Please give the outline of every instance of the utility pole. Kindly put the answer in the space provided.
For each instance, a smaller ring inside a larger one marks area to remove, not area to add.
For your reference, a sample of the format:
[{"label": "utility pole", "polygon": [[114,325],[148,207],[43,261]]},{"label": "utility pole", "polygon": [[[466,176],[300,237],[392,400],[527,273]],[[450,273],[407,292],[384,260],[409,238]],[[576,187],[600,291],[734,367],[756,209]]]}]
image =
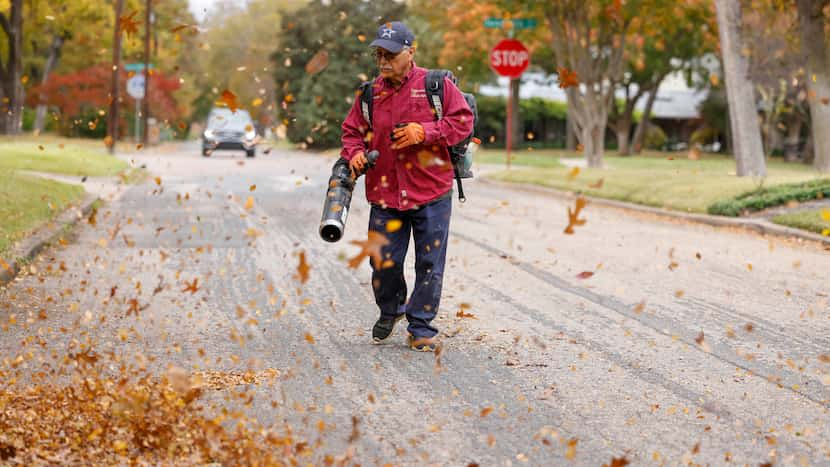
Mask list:
[{"label": "utility pole", "polygon": [[112,73],[108,121],[107,129],[110,140],[108,142],[108,150],[110,154],[114,154],[116,142],[118,137],[118,123],[119,119],[118,115],[119,105],[119,76],[121,65],[121,23],[120,19],[123,13],[123,8],[124,0],[115,0],[115,18],[113,48],[112,69]]},{"label": "utility pole", "polygon": [[143,130],[141,143],[146,148],[148,144],[148,137],[149,129],[148,125],[149,117],[149,92],[151,72],[150,71],[150,48],[152,9],[152,0],[146,0],[145,15],[144,60],[144,71],[145,75],[144,88],[144,98],[142,104],[142,112]]}]

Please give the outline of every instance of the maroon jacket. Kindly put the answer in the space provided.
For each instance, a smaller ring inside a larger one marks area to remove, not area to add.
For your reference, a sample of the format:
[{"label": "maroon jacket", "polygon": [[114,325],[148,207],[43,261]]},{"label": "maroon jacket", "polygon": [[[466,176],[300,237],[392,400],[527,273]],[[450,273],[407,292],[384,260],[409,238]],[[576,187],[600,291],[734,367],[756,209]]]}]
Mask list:
[{"label": "maroon jacket", "polygon": [[[437,122],[425,92],[426,69],[414,66],[397,90],[379,76],[374,80],[373,91],[372,130],[363,117],[358,96],[342,126],[342,158],[349,160],[360,151],[378,150],[380,154],[375,167],[367,172],[365,183],[367,200],[371,203],[386,208],[405,210],[416,208],[445,194],[452,188],[454,174],[447,147],[462,141],[473,129],[473,115],[460,91],[448,78],[444,81],[443,118]],[[419,122],[425,129],[425,139],[424,143],[397,150],[392,149],[391,135],[396,123]]]}]

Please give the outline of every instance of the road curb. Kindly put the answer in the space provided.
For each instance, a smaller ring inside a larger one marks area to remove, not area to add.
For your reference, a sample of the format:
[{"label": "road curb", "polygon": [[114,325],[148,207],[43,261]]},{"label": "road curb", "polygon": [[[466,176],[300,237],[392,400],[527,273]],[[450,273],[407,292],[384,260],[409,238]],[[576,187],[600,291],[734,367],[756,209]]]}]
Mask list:
[{"label": "road curb", "polygon": [[74,226],[78,221],[89,215],[95,202],[99,200],[98,195],[86,194],[79,205],[72,205],[64,211],[55,219],[44,224],[24,239],[12,246],[7,256],[11,259],[6,263],[0,263],[0,286],[5,285],[14,279],[19,272],[23,263],[30,261],[48,245],[58,239],[62,232],[68,227]]},{"label": "road curb", "polygon": [[[764,219],[744,218],[735,218],[693,213],[686,213],[614,200],[605,199],[582,195],[591,204],[651,214],[656,216],[719,227],[743,228],[766,235],[790,238],[795,238],[818,243],[830,248],[830,237],[823,236],[818,234],[776,224]],[[572,200],[576,198],[576,193],[560,190],[553,188],[527,184],[504,182],[482,177],[479,182],[500,187],[547,195],[566,200]]]}]

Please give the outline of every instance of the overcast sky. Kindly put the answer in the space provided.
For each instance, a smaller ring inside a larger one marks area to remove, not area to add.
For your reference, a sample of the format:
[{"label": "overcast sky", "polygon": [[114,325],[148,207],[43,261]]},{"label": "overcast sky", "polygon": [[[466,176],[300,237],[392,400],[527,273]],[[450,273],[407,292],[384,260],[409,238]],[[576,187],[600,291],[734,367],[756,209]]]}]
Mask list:
[{"label": "overcast sky", "polygon": [[[206,10],[209,11],[214,4],[219,3],[219,0],[189,0],[189,4],[190,10],[194,15],[199,23],[203,20],[205,16]],[[241,5],[246,4],[246,0],[224,0]]]}]

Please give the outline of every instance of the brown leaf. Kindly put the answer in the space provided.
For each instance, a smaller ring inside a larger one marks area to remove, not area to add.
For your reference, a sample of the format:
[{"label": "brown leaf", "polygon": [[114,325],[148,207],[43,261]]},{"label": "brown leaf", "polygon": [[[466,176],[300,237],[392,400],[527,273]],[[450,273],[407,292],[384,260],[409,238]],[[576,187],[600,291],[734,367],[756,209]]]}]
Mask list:
[{"label": "brown leaf", "polygon": [[563,89],[574,86],[578,86],[579,84],[577,73],[573,71],[571,71],[564,67],[557,67],[557,71],[559,78],[559,87]]},{"label": "brown leaf", "polygon": [[141,24],[134,19],[138,12],[134,10],[131,14],[122,16],[119,19],[122,34],[127,34],[128,38],[129,37],[138,32],[138,25]]},{"label": "brown leaf", "polygon": [[357,255],[349,259],[348,267],[353,269],[358,267],[362,262],[365,257],[370,257],[375,267],[379,269],[382,263],[382,253],[381,251],[384,246],[389,244],[389,240],[380,232],[373,230],[369,230],[367,240],[363,241],[354,240],[349,243],[362,247],[362,249]]},{"label": "brown leaf", "polygon": [[199,290],[198,283],[199,278],[194,278],[191,284],[189,282],[185,280],[185,288],[181,291],[184,292],[191,292],[189,293],[194,294]]},{"label": "brown leaf", "polygon": [[493,410],[493,408],[491,407],[486,407],[481,410],[480,415],[481,418],[488,416]]},{"label": "brown leaf", "polygon": [[222,93],[219,100],[217,101],[220,105],[224,104],[226,106],[234,113],[240,108],[237,97],[234,93],[229,90],[225,89]]},{"label": "brown leaf", "polygon": [[584,271],[580,273],[575,276],[579,279],[586,279],[591,277],[595,274],[593,272],[589,271]]},{"label": "brown leaf", "polygon": [[311,344],[315,344],[316,341],[315,340],[313,336],[309,333],[305,333],[304,337],[307,342]]},{"label": "brown leaf", "polygon": [[310,267],[306,262],[305,252],[301,251],[299,254],[299,263],[297,267],[297,277],[300,281],[303,284],[308,280]]},{"label": "brown leaf", "polygon": [[639,314],[640,313],[643,311],[644,311],[645,305],[645,300],[643,300],[636,305],[633,310],[634,312]]},{"label": "brown leaf", "polygon": [[623,456],[624,457],[616,458],[617,457],[612,458],[611,463],[609,464],[603,464],[603,467],[623,467],[627,466],[630,462]]},{"label": "brown leaf", "polygon": [[320,72],[326,68],[329,62],[329,57],[328,53],[325,49],[317,52],[306,65],[305,68],[306,73],[313,75]]},{"label": "brown leaf", "polygon": [[701,330],[699,334],[695,339],[695,342],[699,345],[703,345],[704,341],[704,332]]},{"label": "brown leaf", "polygon": [[579,215],[581,211],[587,204],[587,200],[581,196],[576,198],[575,207],[573,211],[569,207],[567,211],[568,213],[568,219],[569,223],[563,232],[566,234],[573,234],[574,232],[573,227],[578,226],[584,225],[587,221],[584,219],[579,219]]},{"label": "brown leaf", "polygon": [[575,438],[567,441],[567,447],[565,455],[566,459],[571,460],[575,459],[576,453],[576,447],[579,440]]},{"label": "brown leaf", "polygon": [[604,178],[600,178],[593,184],[587,185],[591,188],[598,189],[602,188],[602,187],[604,183]]}]

